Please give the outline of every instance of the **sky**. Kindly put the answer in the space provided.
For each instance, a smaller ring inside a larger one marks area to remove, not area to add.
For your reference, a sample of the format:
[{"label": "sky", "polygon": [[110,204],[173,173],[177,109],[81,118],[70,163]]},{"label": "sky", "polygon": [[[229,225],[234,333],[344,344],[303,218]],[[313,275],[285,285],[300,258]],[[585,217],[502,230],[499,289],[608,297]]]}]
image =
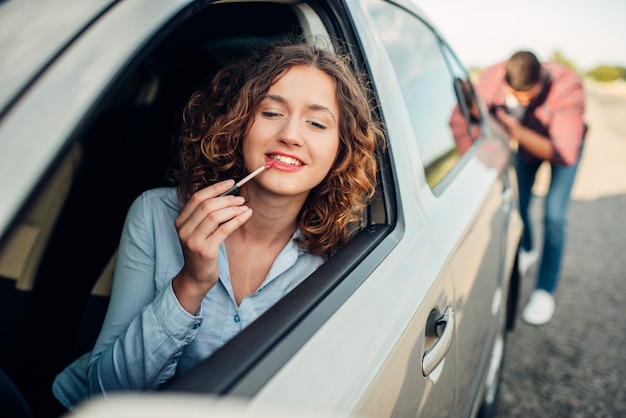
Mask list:
[{"label": "sky", "polygon": [[533,51],[540,60],[549,60],[557,50],[581,70],[588,71],[600,65],[616,65],[626,67],[626,0],[437,0],[414,0],[455,51],[467,67],[482,67],[506,59],[516,50],[523,49]]}]

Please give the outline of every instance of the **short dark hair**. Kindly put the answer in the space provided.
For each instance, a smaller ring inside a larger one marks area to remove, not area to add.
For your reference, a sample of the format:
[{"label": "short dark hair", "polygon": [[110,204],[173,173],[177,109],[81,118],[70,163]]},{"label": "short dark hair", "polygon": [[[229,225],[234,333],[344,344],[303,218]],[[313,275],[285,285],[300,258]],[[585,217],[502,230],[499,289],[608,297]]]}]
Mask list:
[{"label": "short dark hair", "polygon": [[519,91],[526,91],[530,90],[540,81],[541,69],[541,65],[538,59],[532,52],[526,51],[518,51],[510,57],[506,65],[506,73],[505,78],[508,85],[513,89]]}]

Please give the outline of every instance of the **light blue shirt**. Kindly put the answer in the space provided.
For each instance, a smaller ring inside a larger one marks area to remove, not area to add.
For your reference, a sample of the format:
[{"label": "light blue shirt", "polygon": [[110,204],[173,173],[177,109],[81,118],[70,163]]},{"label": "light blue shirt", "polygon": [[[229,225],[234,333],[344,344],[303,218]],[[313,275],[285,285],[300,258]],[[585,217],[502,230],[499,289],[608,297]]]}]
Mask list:
[{"label": "light blue shirt", "polygon": [[323,263],[323,258],[300,250],[292,239],[278,255],[262,285],[252,294],[244,298],[238,307],[235,301],[225,246],[221,244],[218,257],[220,276],[218,283],[207,293],[196,315],[191,315],[181,307],[172,289],[171,280],[183,267],[183,256],[174,221],[181,209],[176,196],[176,188],[161,188],[144,192],[130,207],[121,237],[110,304],[99,336],[92,352],[78,359],[57,376],[53,386],[54,395],[69,409],[90,395],[125,390],[154,390],[177,374],[184,374],[246,327]]}]

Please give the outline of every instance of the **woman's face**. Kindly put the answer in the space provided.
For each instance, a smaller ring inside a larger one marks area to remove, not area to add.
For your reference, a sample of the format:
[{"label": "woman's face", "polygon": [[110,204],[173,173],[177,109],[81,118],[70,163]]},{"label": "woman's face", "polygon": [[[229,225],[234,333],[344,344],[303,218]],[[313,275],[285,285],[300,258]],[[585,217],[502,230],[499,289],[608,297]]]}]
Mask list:
[{"label": "woman's face", "polygon": [[253,122],[244,136],[243,143],[243,154],[247,170],[253,171],[268,161],[273,161],[273,166],[256,177],[249,187],[259,188],[277,195],[306,197],[311,189],[320,183],[328,173],[336,157],[339,146],[339,110],[335,94],[336,85],[331,77],[319,69],[299,65],[291,68],[277,78],[261,101],[255,112]]}]

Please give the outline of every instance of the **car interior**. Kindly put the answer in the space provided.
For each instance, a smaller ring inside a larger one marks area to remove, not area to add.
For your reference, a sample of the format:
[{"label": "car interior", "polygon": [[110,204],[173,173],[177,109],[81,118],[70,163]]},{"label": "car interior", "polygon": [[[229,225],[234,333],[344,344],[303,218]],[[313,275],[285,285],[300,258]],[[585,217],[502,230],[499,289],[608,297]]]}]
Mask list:
[{"label": "car interior", "polygon": [[[185,10],[157,35],[121,73],[110,89],[86,116],[25,209],[0,244],[0,368],[4,382],[13,382],[19,395],[8,396],[22,406],[21,395],[30,406],[32,417],[58,416],[61,411],[50,390],[54,376],[75,359],[92,348],[105,315],[112,281],[116,250],[126,212],[133,200],[144,190],[170,184],[167,175],[176,155],[173,139],[179,122],[178,116],[186,98],[219,68],[252,47],[279,39],[309,37],[323,26],[324,10],[314,11],[315,5],[261,2],[234,2]],[[269,347],[284,334],[288,328],[334,288],[342,279],[392,228],[394,216],[391,175],[386,167],[380,173],[379,189],[367,212],[360,230],[368,230],[367,234],[356,234],[352,242],[314,274],[324,280],[309,280],[277,304],[276,309],[290,314],[278,325],[269,311],[261,333],[252,326],[241,339],[262,338]],[[202,387],[217,393],[224,392],[245,369],[244,361],[229,381],[216,372],[213,383],[202,383]],[[225,345],[214,362],[223,363],[233,349]],[[334,47],[354,55],[359,46],[342,44]],[[388,166],[385,151],[380,150],[381,167]],[[346,38],[344,34],[334,34],[330,25],[328,35]],[[199,389],[194,383],[180,388]],[[249,362],[255,362],[255,356],[248,353]],[[275,332],[266,332],[268,323]],[[3,395],[14,392],[3,389]]]}]

